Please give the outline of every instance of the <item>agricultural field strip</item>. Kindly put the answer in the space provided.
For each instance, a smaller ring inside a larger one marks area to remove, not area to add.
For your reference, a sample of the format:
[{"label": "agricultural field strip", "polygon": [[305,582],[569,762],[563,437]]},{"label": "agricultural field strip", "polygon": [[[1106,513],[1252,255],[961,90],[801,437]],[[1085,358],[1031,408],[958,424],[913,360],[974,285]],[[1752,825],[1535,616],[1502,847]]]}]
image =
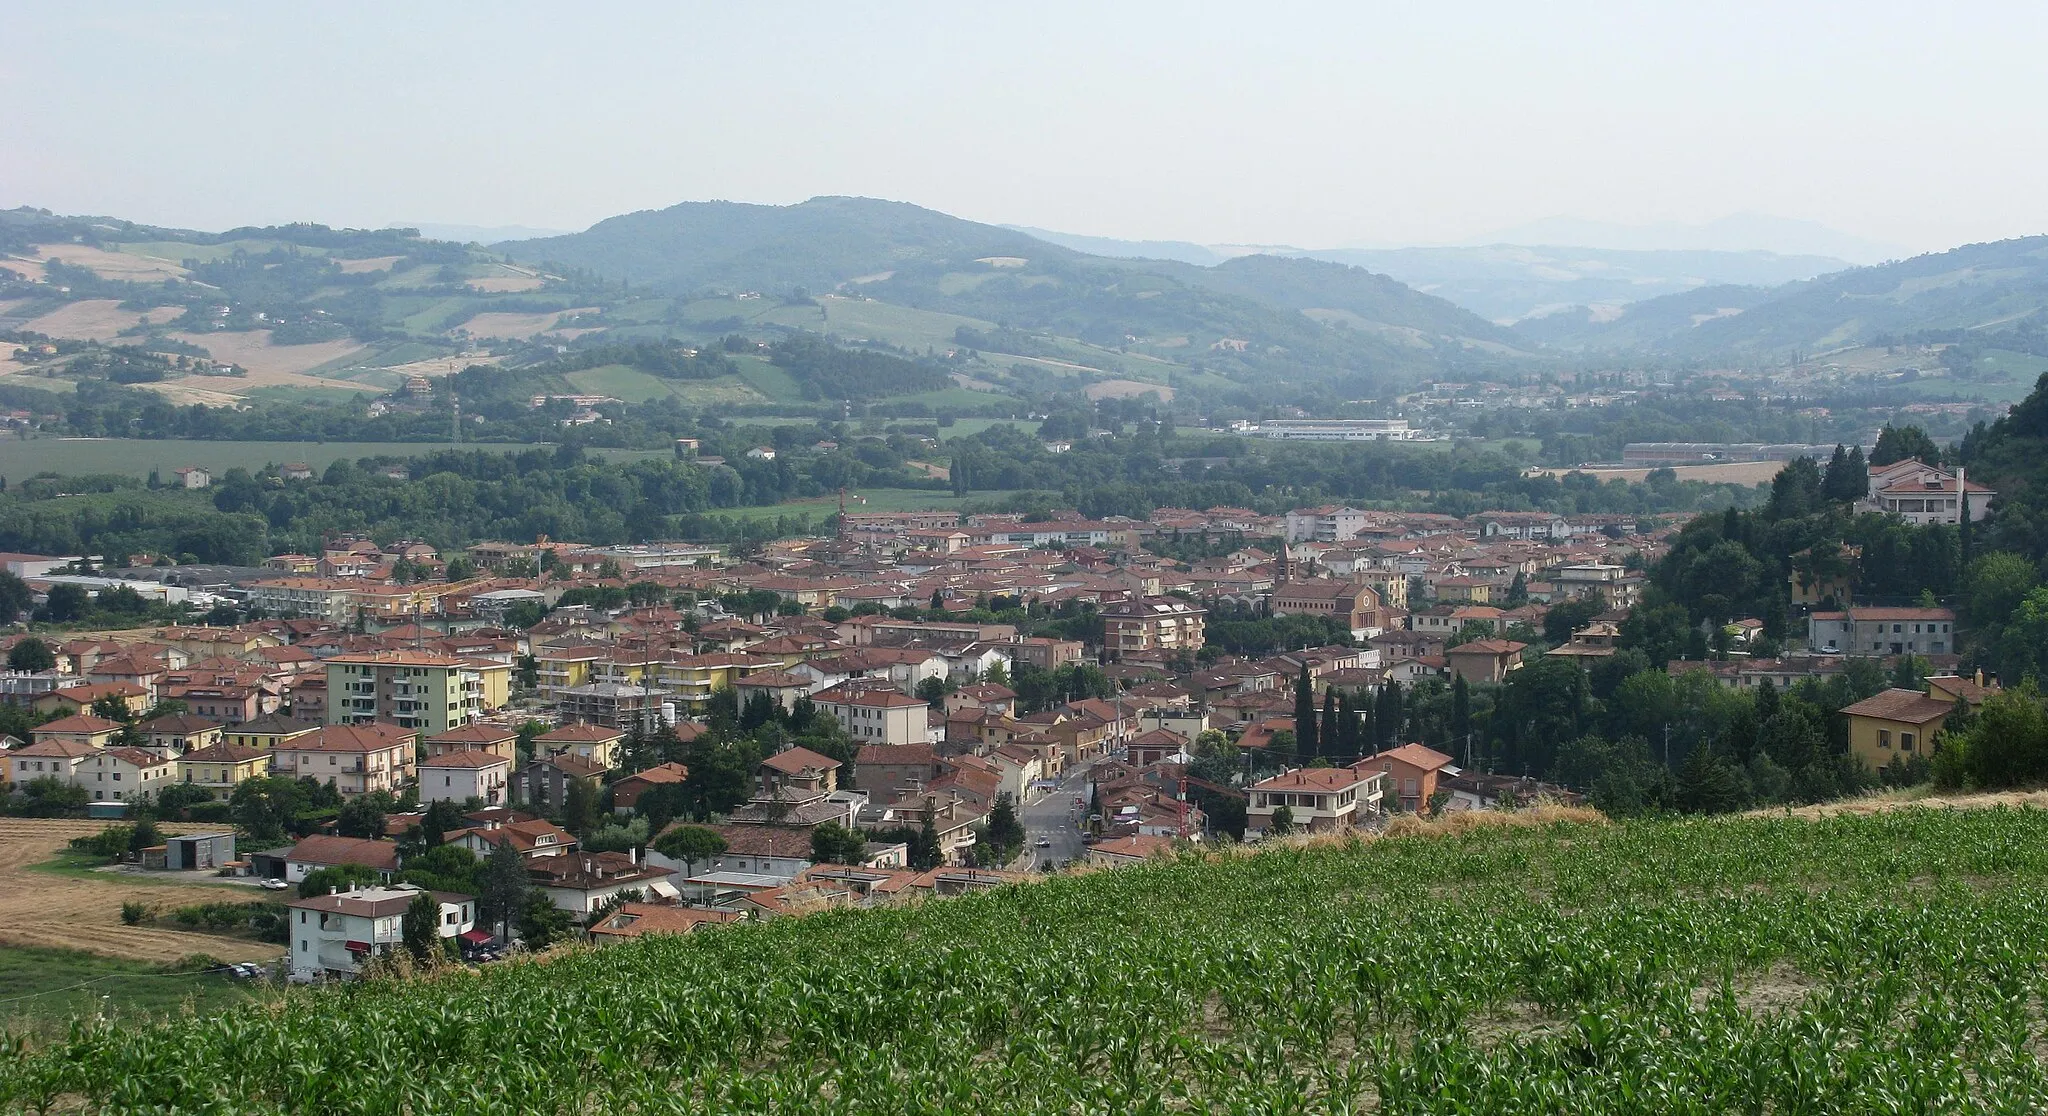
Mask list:
[{"label": "agricultural field strip", "polygon": [[2048,1102],[2041,1052],[2048,938],[2048,812],[1908,809],[1815,821],[1781,817],[1602,824],[1569,818],[1455,826],[1449,833],[1204,858],[1068,877],[908,908],[832,912],[403,982],[295,994],[280,1007],[133,1029],[86,1022],[48,1049],[0,1045],[0,1107],[303,1109],[350,1112],[709,1111],[723,1112],[1440,1111],[2032,1111]]}]

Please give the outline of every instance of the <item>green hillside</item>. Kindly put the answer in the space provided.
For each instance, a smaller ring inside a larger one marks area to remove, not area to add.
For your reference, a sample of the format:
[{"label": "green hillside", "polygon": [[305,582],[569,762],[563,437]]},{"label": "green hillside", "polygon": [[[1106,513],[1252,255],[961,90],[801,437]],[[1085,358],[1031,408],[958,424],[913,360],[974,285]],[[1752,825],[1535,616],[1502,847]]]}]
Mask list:
[{"label": "green hillside", "polygon": [[[1211,269],[1168,261],[1110,259],[1082,254],[1011,230],[966,221],[901,203],[855,198],[820,198],[788,207],[692,203],[610,219],[583,233],[500,245],[512,257],[553,268],[624,280],[665,295],[699,297],[682,314],[699,325],[778,326],[812,329],[909,348],[941,348],[954,341],[993,355],[1067,361],[1111,376],[1168,382],[1181,373],[1195,386],[1217,377],[1236,384],[1329,383],[1350,394],[1378,392],[1390,380],[1409,380],[1455,369],[1528,363],[1530,347],[1516,335],[1442,300],[1356,268],[1305,259],[1249,257]],[[1157,365],[1148,376],[1130,367],[1134,357]],[[852,299],[819,299],[827,291]],[[991,348],[990,337],[1013,342]],[[1099,355],[1076,354],[1077,344]]]},{"label": "green hillside", "polygon": [[270,1009],[232,1008],[163,1024],[85,1023],[47,1048],[0,1045],[0,1107],[29,1110],[314,1110],[357,1113],[708,1112],[732,1113],[1431,1112],[2023,1112],[2048,1105],[2048,1075],[2039,1052],[2041,972],[2048,955],[2048,814],[2039,810],[1909,810],[1866,816],[1452,826],[1450,833],[1171,862],[1055,879],[914,906],[839,911],[631,943],[420,980],[294,992]]},{"label": "green hillside", "polygon": [[1972,245],[1875,266],[1856,268],[1770,289],[1715,287],[1639,302],[1606,314],[1577,309],[1519,323],[1516,330],[1533,341],[1568,348],[1646,351],[1681,356],[1808,353],[1875,341],[1886,336],[1939,331],[1997,330],[2040,314],[2048,304],[2048,235]]}]

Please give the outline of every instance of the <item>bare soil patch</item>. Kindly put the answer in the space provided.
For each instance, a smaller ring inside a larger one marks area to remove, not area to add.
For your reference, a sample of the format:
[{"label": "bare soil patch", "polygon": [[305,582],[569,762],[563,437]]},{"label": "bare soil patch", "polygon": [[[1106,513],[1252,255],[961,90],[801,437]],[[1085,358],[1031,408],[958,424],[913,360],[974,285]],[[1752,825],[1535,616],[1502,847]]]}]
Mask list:
[{"label": "bare soil patch", "polygon": [[23,324],[23,329],[55,337],[111,342],[120,340],[120,331],[145,323],[166,324],[181,316],[186,309],[181,306],[164,306],[141,312],[121,309],[118,300],[94,299],[69,303]]},{"label": "bare soil patch", "polygon": [[335,259],[342,273],[355,274],[376,271],[388,271],[402,256],[386,256],[381,257],[354,259]]},{"label": "bare soil patch", "polygon": [[[151,926],[126,926],[120,922],[120,906],[125,901],[140,901],[170,907],[198,902],[252,900],[272,894],[238,887],[127,881],[119,873],[109,873],[105,882],[32,871],[31,866],[49,860],[65,847],[70,838],[99,832],[108,823],[76,820],[0,818],[0,943],[88,951],[105,955],[154,962],[172,961],[199,952],[231,961],[270,961],[282,954],[282,946]],[[171,832],[188,832],[206,827],[173,824],[162,827]]]}]

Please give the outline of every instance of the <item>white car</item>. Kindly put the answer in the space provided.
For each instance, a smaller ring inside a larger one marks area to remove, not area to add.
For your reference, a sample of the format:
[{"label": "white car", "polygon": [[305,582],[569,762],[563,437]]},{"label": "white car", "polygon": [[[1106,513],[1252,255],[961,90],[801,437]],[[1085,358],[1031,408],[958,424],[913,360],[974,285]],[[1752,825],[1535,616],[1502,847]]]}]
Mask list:
[{"label": "white car", "polygon": [[1041,849],[1050,848],[1052,844],[1048,837],[1041,836],[1035,841],[1035,846]]},{"label": "white car", "polygon": [[286,890],[290,888],[290,884],[283,879],[265,878],[259,881],[259,886],[266,890]]}]

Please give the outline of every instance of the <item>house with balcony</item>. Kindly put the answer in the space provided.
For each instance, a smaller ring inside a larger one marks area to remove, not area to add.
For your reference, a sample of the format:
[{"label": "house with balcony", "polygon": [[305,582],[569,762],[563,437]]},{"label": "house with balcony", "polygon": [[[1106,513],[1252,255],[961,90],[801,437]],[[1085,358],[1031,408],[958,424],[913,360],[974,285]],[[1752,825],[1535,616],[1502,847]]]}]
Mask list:
[{"label": "house with balcony", "polygon": [[344,797],[381,790],[396,794],[415,776],[417,731],[392,724],[373,722],[348,725],[329,725],[279,745],[273,753],[273,774],[291,778],[312,778],[336,788]]},{"label": "house with balcony", "polygon": [[1272,831],[1274,818],[1282,808],[1287,809],[1292,831],[1320,833],[1349,829],[1380,809],[1387,777],[1381,772],[1348,768],[1305,768],[1280,773],[1248,787],[1246,834],[1264,835]]},{"label": "house with balcony", "polygon": [[404,948],[403,929],[404,916],[418,895],[430,895],[437,904],[436,935],[443,939],[456,939],[475,930],[476,899],[459,893],[429,892],[407,884],[391,887],[377,886],[286,902],[290,934],[289,969],[294,980],[343,979],[358,976],[370,960]]}]

